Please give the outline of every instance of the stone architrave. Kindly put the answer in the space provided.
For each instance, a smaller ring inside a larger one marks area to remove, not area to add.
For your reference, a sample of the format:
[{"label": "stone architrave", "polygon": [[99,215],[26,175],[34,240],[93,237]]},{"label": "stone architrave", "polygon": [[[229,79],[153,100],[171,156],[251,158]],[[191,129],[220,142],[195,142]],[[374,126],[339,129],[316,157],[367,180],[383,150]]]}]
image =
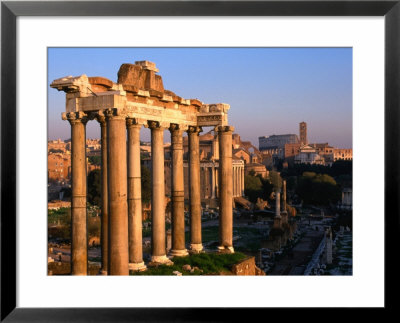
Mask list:
[{"label": "stone architrave", "polygon": [[142,124],[137,119],[129,118],[126,121],[128,137],[128,225],[129,247],[129,269],[139,271],[145,270],[146,267],[143,261],[142,238],[142,212],[141,189],[140,140],[140,131]]},{"label": "stone architrave", "polygon": [[234,252],[232,240],[233,240],[233,211],[232,207],[233,193],[233,184],[232,151],[232,133],[234,128],[230,126],[218,126],[219,140],[219,222],[220,244],[218,248],[220,252]]},{"label": "stone architrave", "polygon": [[148,125],[151,130],[151,152],[152,168],[151,172],[152,192],[151,210],[152,218],[152,248],[151,263],[170,263],[172,262],[166,257],[166,242],[165,219],[165,194],[164,171],[164,158],[163,135],[164,127],[161,126],[159,122],[149,121]]},{"label": "stone architrave", "polygon": [[118,109],[110,109],[106,111],[108,143],[108,183],[109,187],[108,191],[109,213],[109,252],[108,275],[129,275],[129,270],[128,265],[129,261],[128,248],[128,219],[127,196],[127,176],[126,131],[126,115],[119,115]]},{"label": "stone architrave", "polygon": [[190,209],[190,238],[191,236],[190,252],[195,253],[202,252],[203,249],[201,233],[201,206],[200,183],[200,165],[199,134],[203,129],[200,127],[194,127],[190,126],[187,131],[189,144],[189,187]]},{"label": "stone architrave", "polygon": [[182,126],[172,123],[169,129],[171,133],[171,150],[172,154],[171,159],[172,159],[171,174],[171,195],[172,235],[172,248],[170,252],[170,256],[184,256],[188,255],[187,249],[185,247],[185,229],[184,206],[184,186],[183,163],[183,140],[182,133],[183,135]]},{"label": "stone architrave", "polygon": [[71,112],[66,114],[66,118],[69,122],[71,126],[71,164],[72,176],[71,217],[71,229],[72,233],[71,250],[71,275],[87,275],[88,271],[87,252],[88,248],[87,233],[87,218],[86,199],[87,189],[86,184],[87,180],[86,167],[86,137],[85,132],[86,124],[88,120],[87,115],[82,112]]}]

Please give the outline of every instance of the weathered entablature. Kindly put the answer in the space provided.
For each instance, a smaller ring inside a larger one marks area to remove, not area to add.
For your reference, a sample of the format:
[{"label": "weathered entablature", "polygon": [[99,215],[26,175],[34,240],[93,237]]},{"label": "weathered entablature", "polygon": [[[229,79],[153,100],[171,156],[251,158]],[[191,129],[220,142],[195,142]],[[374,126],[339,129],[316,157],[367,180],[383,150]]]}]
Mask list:
[{"label": "weathered entablature", "polygon": [[66,92],[66,112],[94,112],[112,108],[117,109],[131,118],[138,118],[157,121],[161,121],[190,126],[223,126],[228,124],[227,113],[230,107],[228,104],[204,104],[196,99],[185,99],[168,90],[164,90],[161,77],[155,74],[158,70],[153,63],[146,61],[140,61],[133,64],[123,64],[118,73],[118,82],[115,83],[105,77],[90,77],[83,75],[76,77],[69,76],[55,80],[49,85],[53,88]]},{"label": "weathered entablature", "polygon": [[101,125],[102,183],[102,271],[111,275],[127,275],[130,270],[142,270],[146,268],[142,255],[142,239],[140,161],[140,129],[143,125],[151,130],[152,171],[152,252],[151,263],[171,263],[166,254],[165,237],[165,200],[163,132],[168,129],[171,133],[172,169],[171,191],[172,213],[172,245],[171,256],[183,256],[188,254],[185,243],[183,164],[183,154],[182,135],[185,130],[188,134],[189,147],[190,209],[190,242],[189,251],[194,253],[203,251],[201,235],[200,164],[199,134],[203,127],[212,126],[218,131],[219,143],[219,177],[220,245],[218,249],[222,252],[233,252],[232,239],[232,134],[233,128],[228,125],[229,104],[204,104],[196,99],[185,99],[164,88],[161,76],[157,75],[158,70],[153,62],[139,61],[134,64],[124,64],[119,68],[117,84],[104,77],[70,76],[54,80],[50,86],[66,93],[66,108],[61,117],[71,123],[72,171],[72,246],[71,254],[73,275],[87,275],[86,173],[85,138],[85,127],[88,120],[97,120]]}]

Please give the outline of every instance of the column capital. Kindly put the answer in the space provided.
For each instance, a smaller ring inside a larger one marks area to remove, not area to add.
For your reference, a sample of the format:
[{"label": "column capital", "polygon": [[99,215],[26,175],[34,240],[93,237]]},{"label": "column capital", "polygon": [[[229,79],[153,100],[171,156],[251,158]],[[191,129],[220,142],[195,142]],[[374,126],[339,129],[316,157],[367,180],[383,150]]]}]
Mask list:
[{"label": "column capital", "polygon": [[197,126],[189,126],[187,130],[188,133],[196,133],[198,134],[203,131],[202,128],[203,127]]},{"label": "column capital", "polygon": [[99,122],[101,127],[105,127],[106,125],[106,120],[105,116],[96,116],[96,120]]},{"label": "column capital", "polygon": [[113,119],[119,119],[123,120],[127,118],[127,113],[125,109],[110,108],[98,112],[99,115],[104,115],[106,119],[106,120]]},{"label": "column capital", "polygon": [[137,118],[132,118],[128,117],[126,120],[126,124],[127,128],[136,127],[141,128],[144,124],[145,126],[146,120]]},{"label": "column capital", "polygon": [[154,129],[162,129],[169,128],[170,124],[171,123],[166,122],[162,122],[150,120],[148,121],[147,122],[147,127],[153,130]]},{"label": "column capital", "polygon": [[64,120],[68,120],[72,126],[72,124],[81,123],[86,124],[89,120],[89,118],[87,114],[86,114],[82,111],[78,111],[76,112],[62,113],[62,119]]},{"label": "column capital", "polygon": [[217,126],[216,128],[218,129],[215,129],[219,132],[232,132],[234,131],[234,127],[232,126]]},{"label": "column capital", "polygon": [[188,130],[188,126],[187,125],[177,124],[171,123],[169,127],[170,132],[173,133],[171,132],[179,130],[183,131],[187,131]]},{"label": "column capital", "polygon": [[94,119],[95,119],[99,122],[101,127],[105,127],[106,125],[106,118],[103,112],[104,111],[98,111],[95,115]]}]

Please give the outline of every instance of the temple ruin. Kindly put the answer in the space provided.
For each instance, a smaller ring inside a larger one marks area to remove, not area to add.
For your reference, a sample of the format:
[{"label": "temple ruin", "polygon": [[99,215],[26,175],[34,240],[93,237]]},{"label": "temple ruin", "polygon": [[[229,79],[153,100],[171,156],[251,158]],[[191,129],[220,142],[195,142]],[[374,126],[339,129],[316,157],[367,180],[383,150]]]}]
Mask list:
[{"label": "temple ruin", "polygon": [[[218,248],[220,252],[234,252],[232,243],[233,221],[232,215],[233,181],[232,152],[232,127],[228,123],[229,104],[204,104],[196,99],[185,99],[164,88],[162,79],[154,63],[146,61],[138,61],[133,64],[124,64],[119,68],[117,84],[104,77],[90,77],[83,75],[76,77],[68,76],[53,81],[50,86],[66,93],[66,110],[61,117],[70,122],[71,131],[72,196],[71,200],[72,228],[71,261],[72,275],[88,275],[87,251],[86,170],[86,153],[85,149],[86,123],[90,120],[97,120],[101,126],[102,184],[102,221],[101,225],[102,273],[110,275],[128,275],[130,270],[144,270],[146,266],[143,260],[142,241],[142,218],[140,165],[140,130],[143,126],[151,129],[152,225],[151,263],[159,264],[171,262],[166,253],[164,163],[163,131],[168,129],[171,133],[171,163],[172,237],[171,256],[184,256],[188,254],[185,241],[184,200],[183,132],[187,132],[189,149],[190,244],[189,252],[202,252],[200,181],[199,134],[203,127],[213,127],[218,134],[218,151],[219,155],[218,176],[218,186],[219,208],[220,244]],[[242,179],[242,173],[234,178]]]}]

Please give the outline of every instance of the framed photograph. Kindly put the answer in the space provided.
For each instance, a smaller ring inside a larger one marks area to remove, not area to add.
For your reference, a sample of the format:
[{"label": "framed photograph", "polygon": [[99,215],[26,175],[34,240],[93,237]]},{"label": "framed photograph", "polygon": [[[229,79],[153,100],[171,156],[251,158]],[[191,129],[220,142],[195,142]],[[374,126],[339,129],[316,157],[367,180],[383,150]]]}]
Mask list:
[{"label": "framed photograph", "polygon": [[[400,55],[400,1],[204,1],[40,2],[2,1],[1,127],[1,321],[172,321],[235,320],[235,309],[302,308],[392,308],[389,281],[399,281],[391,274],[398,230],[398,127]],[[215,249],[232,261],[218,275],[201,266],[200,258],[183,267],[178,260],[162,274],[159,265],[186,255],[186,249],[192,254]],[[143,231],[143,258],[137,256],[133,236],[138,234],[131,221],[139,221]],[[130,217],[136,199],[146,203],[144,196],[152,196],[138,218]],[[80,213],[81,193],[86,196],[90,206]],[[136,196],[135,180],[141,177],[142,195]],[[77,183],[88,184],[87,197]],[[143,171],[135,173],[135,156]],[[103,223],[103,210],[108,209],[109,219]],[[165,180],[143,183],[145,177]],[[85,231],[77,224],[81,218],[85,220]],[[127,183],[114,181],[128,174]],[[293,255],[296,246],[303,245],[302,251]],[[110,207],[104,207],[105,196],[111,201]],[[164,205],[161,217],[154,211]],[[129,198],[118,204],[120,194]],[[182,161],[175,151],[181,146]],[[101,228],[108,226],[106,239]],[[196,180],[196,166],[202,175]],[[172,171],[161,171],[166,164]],[[249,271],[251,276],[236,277]],[[126,211],[129,217],[117,217]],[[307,239],[311,250],[303,246]]]}]

